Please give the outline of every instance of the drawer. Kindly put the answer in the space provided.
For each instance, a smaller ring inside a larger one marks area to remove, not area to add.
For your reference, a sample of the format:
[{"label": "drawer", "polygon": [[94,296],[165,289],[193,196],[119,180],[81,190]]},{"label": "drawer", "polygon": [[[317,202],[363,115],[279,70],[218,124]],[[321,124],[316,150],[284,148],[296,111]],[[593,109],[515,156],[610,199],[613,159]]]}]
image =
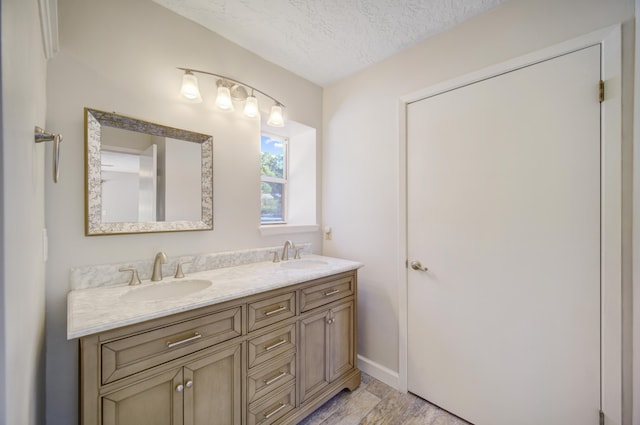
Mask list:
[{"label": "drawer", "polygon": [[279,355],[291,350],[295,350],[296,344],[296,325],[294,323],[252,339],[248,341],[248,366],[251,368],[274,358]]},{"label": "drawer", "polygon": [[254,368],[248,377],[247,392],[247,396],[248,402],[252,402],[295,380],[296,370],[295,354],[289,354],[291,355],[281,356],[259,367]]},{"label": "drawer", "polygon": [[248,304],[248,331],[250,332],[295,316],[296,312],[295,292],[289,293],[272,297]]},{"label": "drawer", "polygon": [[301,290],[301,295],[300,299],[301,311],[304,312],[346,297],[353,295],[355,287],[355,280],[354,275],[349,275],[344,277],[323,282],[307,287]]},{"label": "drawer", "polygon": [[293,383],[274,392],[269,396],[255,403],[249,405],[247,417],[247,425],[268,425],[277,421],[289,412],[295,408],[296,398],[295,384]]},{"label": "drawer", "polygon": [[150,331],[101,344],[100,350],[101,358],[101,383],[106,384],[152,367],[194,352],[241,335],[241,306],[188,320]]}]

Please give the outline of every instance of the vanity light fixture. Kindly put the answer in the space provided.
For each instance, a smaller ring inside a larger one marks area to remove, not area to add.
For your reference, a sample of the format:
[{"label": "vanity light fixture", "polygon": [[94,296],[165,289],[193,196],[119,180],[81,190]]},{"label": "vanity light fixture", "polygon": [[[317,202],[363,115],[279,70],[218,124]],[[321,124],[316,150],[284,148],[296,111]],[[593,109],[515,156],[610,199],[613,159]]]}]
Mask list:
[{"label": "vanity light fixture", "polygon": [[244,110],[244,114],[248,117],[250,118],[254,118],[258,116],[259,111],[258,110],[258,102],[252,91],[252,94],[246,98]]},{"label": "vanity light fixture", "polygon": [[232,102],[230,90],[228,86],[226,86],[222,80],[218,80],[218,86],[216,100],[215,102],[217,107],[222,110],[229,111],[233,111],[234,107]]},{"label": "vanity light fixture", "polygon": [[190,71],[186,71],[183,76],[183,80],[181,90],[181,94],[186,98],[192,101],[197,102],[202,102],[202,99],[200,93],[196,76]]},{"label": "vanity light fixture", "polygon": [[[244,115],[250,118],[254,118],[259,116],[258,100],[255,95],[255,91],[266,97],[275,103],[272,107],[267,124],[274,127],[284,127],[283,111],[284,105],[275,98],[260,90],[245,83],[217,74],[205,71],[177,67],[184,72],[181,93],[185,98],[195,102],[201,102],[202,98],[199,91],[197,78],[195,74],[200,74],[209,75],[217,78],[216,85],[217,86],[216,105],[220,110],[230,111],[234,110],[233,101],[244,101],[245,103],[243,111]],[[250,96],[247,89],[251,89]]]},{"label": "vanity light fixture", "polygon": [[272,106],[270,115],[267,124],[273,127],[284,127],[284,121],[282,111],[282,106],[278,103]]}]

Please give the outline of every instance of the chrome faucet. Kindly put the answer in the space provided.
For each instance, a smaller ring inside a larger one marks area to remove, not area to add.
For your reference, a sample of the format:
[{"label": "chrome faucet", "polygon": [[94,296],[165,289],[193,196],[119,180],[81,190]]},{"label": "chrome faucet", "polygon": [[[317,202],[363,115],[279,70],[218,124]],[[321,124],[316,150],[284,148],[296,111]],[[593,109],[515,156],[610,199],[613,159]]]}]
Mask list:
[{"label": "chrome faucet", "polygon": [[282,253],[281,258],[282,262],[283,261],[289,260],[289,248],[291,248],[295,250],[294,259],[298,259],[300,258],[299,249],[294,244],[291,240],[286,240],[284,244]]},{"label": "chrome faucet", "polygon": [[165,264],[167,261],[167,255],[163,252],[158,252],[155,257],[154,261],[152,274],[151,281],[160,281],[163,279],[162,270],[162,264]]}]

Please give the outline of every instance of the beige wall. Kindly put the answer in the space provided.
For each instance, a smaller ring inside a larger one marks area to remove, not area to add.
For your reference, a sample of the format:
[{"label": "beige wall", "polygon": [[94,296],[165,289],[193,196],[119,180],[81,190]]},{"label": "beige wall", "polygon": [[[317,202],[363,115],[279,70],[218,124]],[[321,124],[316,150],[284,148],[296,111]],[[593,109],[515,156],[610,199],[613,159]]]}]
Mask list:
[{"label": "beige wall", "polygon": [[2,350],[0,372],[0,424],[42,424],[44,420],[44,387],[45,299],[42,231],[44,226],[44,162],[45,146],[34,144],[34,125],[45,126],[46,61],[44,54],[37,1],[2,0],[2,142],[3,158],[1,166],[3,203],[3,265],[0,269],[3,295],[0,299],[1,329],[0,349]]},{"label": "beige wall", "polygon": [[[241,109],[231,113],[217,112],[213,106],[215,79],[202,77],[199,82],[205,101],[201,104],[191,104],[179,97],[182,72],[175,67],[191,67],[226,75],[256,86],[282,101],[287,107],[289,118],[321,130],[322,94],[321,88],[261,59],[255,55],[147,0],[66,0],[59,3],[60,53],[49,62],[47,87],[48,101],[48,125],[64,134],[60,183],[46,185],[46,220],[50,244],[47,272],[47,425],[72,425],[77,422],[77,341],[66,341],[66,296],[69,289],[69,269],[77,266],[153,258],[157,251],[164,251],[170,256],[280,245],[284,239],[312,243],[316,252],[321,251],[320,233],[261,237],[258,229],[260,205],[259,188],[259,123],[243,117]],[[92,237],[84,237],[84,159],[83,110],[85,106],[119,113],[212,135],[214,140],[214,231]]]},{"label": "beige wall", "polygon": [[[625,79],[623,83],[623,154],[628,158],[631,153],[632,115],[633,32],[634,0],[512,0],[451,30],[423,42],[381,63],[325,88],[323,107],[324,133],[323,222],[333,227],[333,241],[325,241],[323,251],[327,255],[342,256],[363,262],[366,266],[360,271],[359,354],[384,369],[397,373],[399,368],[398,287],[403,284],[398,276],[399,224],[399,102],[401,97],[444,81],[553,45],[607,26],[623,22],[623,63]],[[625,158],[624,167],[625,214],[624,293],[628,299],[631,292],[630,222],[631,212],[630,191],[631,161]],[[631,304],[625,301],[624,308],[625,419],[630,424],[631,370],[630,340],[631,332]]]}]

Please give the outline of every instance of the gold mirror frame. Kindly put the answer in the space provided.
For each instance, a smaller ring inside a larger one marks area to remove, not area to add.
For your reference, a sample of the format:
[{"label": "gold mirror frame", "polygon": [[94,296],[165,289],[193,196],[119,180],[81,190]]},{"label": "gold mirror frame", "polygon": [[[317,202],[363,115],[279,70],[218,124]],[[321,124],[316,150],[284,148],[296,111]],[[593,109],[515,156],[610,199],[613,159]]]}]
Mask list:
[{"label": "gold mirror frame", "polygon": [[[213,140],[212,136],[153,123],[113,113],[85,108],[85,232],[86,236],[144,233],[185,231],[208,230],[213,230]],[[159,221],[137,222],[102,222],[102,212],[101,139],[103,126],[112,127],[120,129],[191,142],[199,143],[201,147],[201,220],[195,221]]]}]

